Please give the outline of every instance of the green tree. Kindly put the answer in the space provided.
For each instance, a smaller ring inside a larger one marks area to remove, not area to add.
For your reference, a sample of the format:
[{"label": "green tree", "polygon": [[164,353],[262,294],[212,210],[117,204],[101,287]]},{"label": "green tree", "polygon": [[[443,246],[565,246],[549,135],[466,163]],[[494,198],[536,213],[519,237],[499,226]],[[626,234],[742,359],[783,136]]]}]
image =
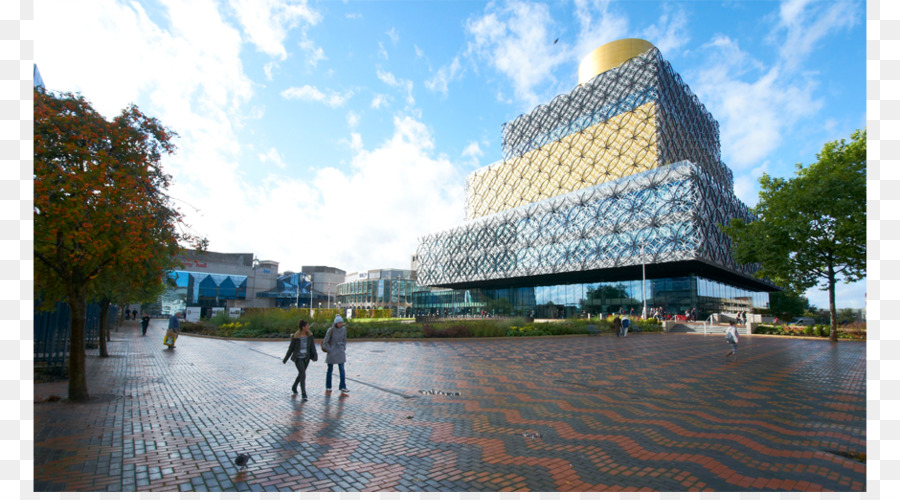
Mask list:
[{"label": "green tree", "polygon": [[86,300],[111,285],[105,281],[127,267],[152,267],[160,262],[158,252],[177,249],[180,241],[193,241],[182,230],[181,217],[166,193],[171,178],[162,171],[162,156],[174,153],[173,133],[132,105],[111,121],[105,119],[81,96],[68,93],[57,95],[35,88],[34,95],[34,247],[36,284],[45,300],[66,300],[71,310],[71,331],[69,361],[69,401],[83,401],[89,397],[85,375],[84,328]]},{"label": "green tree", "polygon": [[828,291],[832,342],[837,342],[837,317],[835,299],[835,287],[838,279],[848,283],[865,278],[866,266],[866,130],[857,130],[852,134],[850,143],[843,139],[825,144],[815,163],[805,167],[798,163],[796,177],[790,179],[774,178],[764,174],[760,180],[761,188],[759,204],[752,210],[758,219],[752,222],[736,219],[723,229],[733,242],[732,252],[739,263],[759,263],[761,267],[758,275],[798,294],[814,285]]},{"label": "green tree", "polygon": [[786,321],[794,317],[801,316],[810,308],[809,300],[805,295],[801,295],[789,290],[785,290],[780,292],[774,292],[769,294],[770,304],[769,308],[772,314]]},{"label": "green tree", "polygon": [[[166,287],[163,277],[163,271],[177,267],[180,263],[172,258],[173,250],[167,248],[165,240],[159,242],[159,248],[147,254],[147,258],[134,266],[120,266],[118,259],[91,282],[89,298],[100,306],[100,357],[108,357],[107,343],[110,327],[107,323],[110,304],[125,304],[155,301],[165,291]],[[124,307],[119,308],[124,311]]]}]

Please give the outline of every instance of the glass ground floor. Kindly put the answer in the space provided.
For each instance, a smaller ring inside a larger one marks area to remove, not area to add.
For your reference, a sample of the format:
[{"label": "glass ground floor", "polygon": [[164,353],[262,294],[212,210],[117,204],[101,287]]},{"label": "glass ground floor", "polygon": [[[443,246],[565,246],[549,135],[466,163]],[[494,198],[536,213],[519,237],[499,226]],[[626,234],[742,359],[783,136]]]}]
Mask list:
[{"label": "glass ground floor", "polygon": [[497,316],[517,316],[541,318],[572,318],[622,313],[640,315],[645,301],[648,310],[662,308],[665,313],[673,315],[696,309],[698,319],[703,319],[714,313],[730,313],[766,309],[769,305],[768,292],[753,291],[694,275],[682,277],[660,278],[641,280],[567,284],[543,286],[515,286],[457,289],[437,289],[413,292],[413,308],[417,316],[471,316],[485,313]]}]

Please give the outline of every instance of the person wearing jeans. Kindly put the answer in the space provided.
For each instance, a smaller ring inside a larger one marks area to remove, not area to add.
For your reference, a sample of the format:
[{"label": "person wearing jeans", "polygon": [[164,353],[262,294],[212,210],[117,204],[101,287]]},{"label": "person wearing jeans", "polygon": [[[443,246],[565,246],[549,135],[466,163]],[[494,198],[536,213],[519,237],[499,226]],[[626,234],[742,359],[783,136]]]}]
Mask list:
[{"label": "person wearing jeans", "polygon": [[322,350],[327,353],[326,360],[328,367],[326,377],[326,394],[330,394],[332,386],[332,376],[334,364],[337,364],[339,369],[339,389],[344,396],[350,392],[346,385],[345,369],[344,365],[346,361],[346,347],[347,335],[343,320],[339,315],[336,315],[331,328],[329,328],[322,343]]},{"label": "person wearing jeans", "polygon": [[299,320],[298,329],[292,336],[287,352],[283,360],[283,365],[290,359],[294,361],[298,372],[292,386],[292,391],[295,396],[298,392],[297,387],[299,383],[301,390],[301,396],[303,401],[308,400],[306,389],[306,370],[310,361],[317,361],[318,357],[315,346],[313,335],[310,330],[310,324],[305,320]]}]

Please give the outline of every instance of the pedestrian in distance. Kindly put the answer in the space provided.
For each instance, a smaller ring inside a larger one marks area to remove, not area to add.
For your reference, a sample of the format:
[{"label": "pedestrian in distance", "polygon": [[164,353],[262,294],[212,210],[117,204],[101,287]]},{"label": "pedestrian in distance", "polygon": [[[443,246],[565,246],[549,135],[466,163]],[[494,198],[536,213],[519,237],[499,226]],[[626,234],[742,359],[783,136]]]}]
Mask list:
[{"label": "pedestrian in distance", "polygon": [[290,343],[286,354],[283,360],[284,365],[289,358],[294,362],[298,372],[292,386],[292,391],[295,396],[298,393],[297,388],[299,382],[303,402],[308,399],[306,389],[306,369],[310,361],[317,361],[318,357],[313,336],[311,332],[309,323],[305,320],[299,320],[298,329],[291,337]]},{"label": "pedestrian in distance", "polygon": [[349,390],[346,385],[346,379],[345,370],[347,334],[343,319],[337,314],[333,321],[333,325],[327,331],[322,343],[322,350],[327,353],[326,358],[326,362],[328,366],[326,377],[326,395],[331,394],[333,368],[335,364],[339,367],[339,388],[342,396],[349,395]]},{"label": "pedestrian in distance", "polygon": [[142,336],[145,336],[147,332],[149,326],[150,320],[150,315],[146,312],[144,312],[142,316],[141,323],[142,332]]},{"label": "pedestrian in distance", "polygon": [[725,340],[729,343],[731,347],[731,351],[727,352],[724,356],[726,358],[733,355],[736,360],[737,347],[739,340],[739,335],[734,321],[729,321],[729,327],[726,328],[725,335]]},{"label": "pedestrian in distance", "polygon": [[170,349],[174,349],[180,327],[180,320],[181,312],[176,312],[170,316],[167,331],[164,340],[164,344]]},{"label": "pedestrian in distance", "polygon": [[621,323],[622,331],[622,335],[623,337],[627,337],[629,327],[631,322],[629,318],[627,316],[623,318],[622,317]]},{"label": "pedestrian in distance", "polygon": [[613,327],[616,333],[617,337],[621,336],[622,322],[622,321],[621,317],[617,315],[614,319],[613,322]]},{"label": "pedestrian in distance", "polygon": [[131,312],[130,308],[125,309],[124,318],[126,320],[129,320],[131,316]]}]

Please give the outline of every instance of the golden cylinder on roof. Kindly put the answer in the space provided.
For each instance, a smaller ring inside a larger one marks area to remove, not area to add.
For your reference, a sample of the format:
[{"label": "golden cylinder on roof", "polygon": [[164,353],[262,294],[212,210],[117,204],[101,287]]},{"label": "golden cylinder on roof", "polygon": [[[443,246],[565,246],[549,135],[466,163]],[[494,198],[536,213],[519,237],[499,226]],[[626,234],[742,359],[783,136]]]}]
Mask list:
[{"label": "golden cylinder on roof", "polygon": [[626,61],[643,53],[654,47],[650,42],[635,38],[629,38],[610,42],[596,49],[586,56],[579,65],[578,78],[579,85],[586,83],[598,75],[620,65]]}]

